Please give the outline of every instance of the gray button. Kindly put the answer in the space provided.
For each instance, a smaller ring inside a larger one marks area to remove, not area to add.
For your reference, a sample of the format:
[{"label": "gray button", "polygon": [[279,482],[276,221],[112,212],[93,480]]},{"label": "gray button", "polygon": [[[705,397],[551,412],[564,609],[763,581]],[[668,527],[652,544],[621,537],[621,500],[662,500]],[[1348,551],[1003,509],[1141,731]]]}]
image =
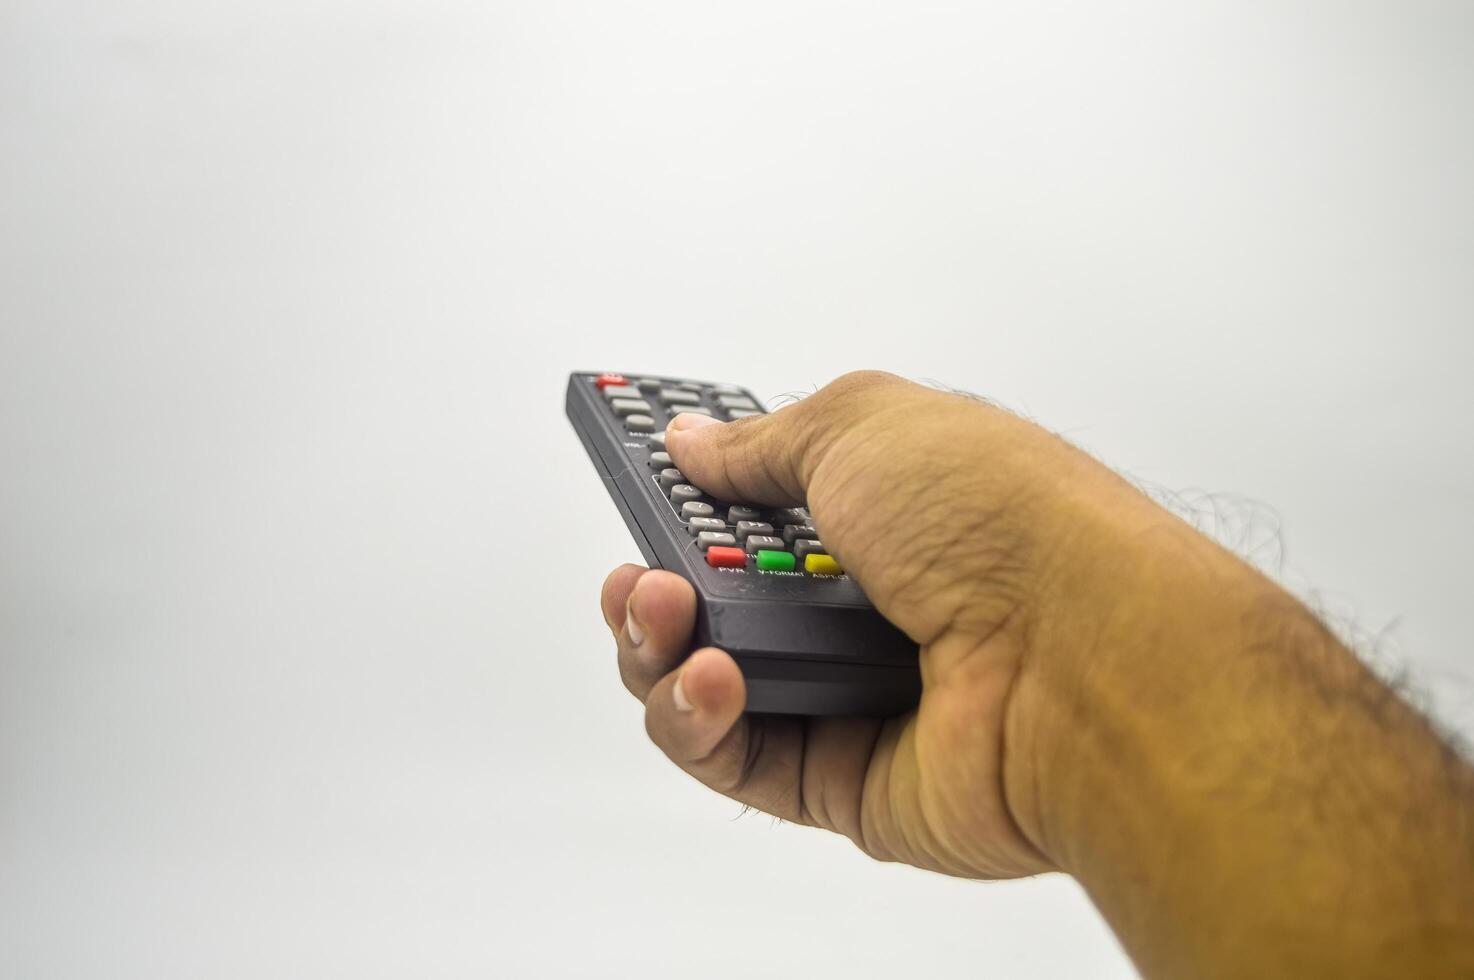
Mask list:
[{"label": "gray button", "polygon": [[681,505],[681,511],[682,517],[688,520],[699,518],[709,518],[714,516],[714,509],[711,504],[699,501],[688,501]]},{"label": "gray button", "polygon": [[655,423],[651,416],[642,414],[633,414],[625,417],[624,422],[629,431],[637,433],[648,433],[654,430]]},{"label": "gray button", "polygon": [[759,521],[762,517],[761,512],[757,509],[746,505],[734,504],[729,509],[727,513],[727,520],[734,525],[740,521]]},{"label": "gray button", "polygon": [[785,527],[795,524],[806,524],[809,520],[809,514],[802,508],[781,508],[773,511],[769,521],[777,527]]},{"label": "gray button", "polygon": [[674,387],[690,391],[699,392],[703,390],[703,386],[701,384],[693,382],[683,382],[675,385]]},{"label": "gray button", "polygon": [[674,468],[666,468],[661,471],[658,476],[658,482],[663,492],[670,493],[675,486],[685,484],[685,478],[679,470]]},{"label": "gray button", "polygon": [[668,453],[656,451],[650,454],[648,461],[648,465],[653,469],[660,470],[672,467],[672,461]]},{"label": "gray button", "polygon": [[639,389],[633,386],[625,385],[612,385],[604,388],[603,393],[606,399],[612,400],[617,399],[640,398],[641,396]]},{"label": "gray button", "polygon": [[739,395],[743,395],[743,390],[738,386],[730,384],[718,384],[713,387],[714,391],[722,394]]},{"label": "gray button", "polygon": [[735,532],[738,540],[745,540],[752,535],[772,536],[775,530],[769,523],[743,520],[735,522]]},{"label": "gray button", "polygon": [[745,546],[747,554],[755,554],[760,550],[773,550],[782,551],[786,549],[781,538],[765,535],[754,534],[747,537]]},{"label": "gray button", "polygon": [[663,431],[658,433],[653,433],[649,436],[648,443],[653,450],[662,451],[666,451],[665,434]]},{"label": "gray button", "polygon": [[683,413],[698,414],[710,417],[714,417],[713,411],[708,407],[701,405],[681,405],[672,407],[672,411],[678,414]]},{"label": "gray button", "polygon": [[731,409],[726,411],[730,420],[736,420],[766,414],[760,411]]},{"label": "gray button", "polygon": [[689,520],[689,530],[692,536],[704,531],[721,532],[726,531],[726,524],[718,518],[709,518],[696,517]]},{"label": "gray button", "polygon": [[621,398],[610,401],[611,408],[619,415],[624,416],[639,413],[647,414],[651,412],[651,405],[642,399],[637,398],[631,399]]},{"label": "gray button", "polygon": [[697,539],[700,549],[704,551],[710,547],[715,546],[733,547],[737,543],[735,538],[729,533],[714,531],[704,531],[699,533]]},{"label": "gray button", "polygon": [[801,539],[794,541],[793,550],[797,561],[800,565],[809,554],[824,554],[828,553],[820,541],[816,540]]},{"label": "gray button", "polygon": [[657,391],[664,386],[664,383],[658,379],[650,378],[642,378],[637,381],[638,388],[643,392],[653,392]]},{"label": "gray button", "polygon": [[720,395],[717,399],[718,404],[725,409],[757,410],[758,406],[752,399],[742,395]]},{"label": "gray button", "polygon": [[698,405],[702,402],[698,393],[682,389],[672,389],[668,388],[660,391],[659,396],[661,401],[669,405]]},{"label": "gray button", "polygon": [[819,540],[817,530],[813,527],[801,524],[792,524],[783,529],[782,535],[786,543],[792,546],[797,539]]},{"label": "gray button", "polygon": [[[667,491],[672,502],[679,507],[686,502],[699,500],[704,496],[698,488],[684,483],[675,483],[670,486]],[[713,516],[714,510],[712,514],[702,514],[697,516]]]}]

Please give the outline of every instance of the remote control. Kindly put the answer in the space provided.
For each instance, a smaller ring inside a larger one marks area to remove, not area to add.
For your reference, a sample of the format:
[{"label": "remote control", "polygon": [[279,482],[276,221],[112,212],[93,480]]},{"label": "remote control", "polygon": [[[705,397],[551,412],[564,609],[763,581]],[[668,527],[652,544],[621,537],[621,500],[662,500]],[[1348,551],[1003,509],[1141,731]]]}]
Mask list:
[{"label": "remote control", "polygon": [[710,645],[729,652],[744,674],[749,712],[810,715],[892,715],[914,708],[921,692],[917,645],[881,616],[823,545],[811,516],[805,508],[774,508],[715,499],[687,481],[664,450],[665,429],[673,415],[693,411],[726,421],[764,413],[760,401],[738,386],[636,374],[583,372],[570,375],[566,399],[567,414],[649,566],[673,571],[692,583],[698,600],[693,649]]}]

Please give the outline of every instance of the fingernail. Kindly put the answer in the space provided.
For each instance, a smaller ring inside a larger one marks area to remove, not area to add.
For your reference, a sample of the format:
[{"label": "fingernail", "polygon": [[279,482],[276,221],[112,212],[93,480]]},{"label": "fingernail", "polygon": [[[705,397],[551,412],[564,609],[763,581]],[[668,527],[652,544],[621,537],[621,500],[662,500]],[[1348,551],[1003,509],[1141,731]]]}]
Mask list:
[{"label": "fingernail", "polygon": [[675,706],[679,712],[689,712],[693,710],[693,706],[685,694],[683,686],[683,672],[678,674],[672,688],[672,695]]},{"label": "fingernail", "polygon": [[638,621],[634,616],[632,608],[627,607],[626,630],[628,636],[633,646],[637,647],[641,645],[645,637],[645,631]]},{"label": "fingernail", "polygon": [[673,431],[685,431],[715,424],[720,424],[719,420],[712,417],[696,413],[682,413],[675,416],[670,423],[669,429]]}]

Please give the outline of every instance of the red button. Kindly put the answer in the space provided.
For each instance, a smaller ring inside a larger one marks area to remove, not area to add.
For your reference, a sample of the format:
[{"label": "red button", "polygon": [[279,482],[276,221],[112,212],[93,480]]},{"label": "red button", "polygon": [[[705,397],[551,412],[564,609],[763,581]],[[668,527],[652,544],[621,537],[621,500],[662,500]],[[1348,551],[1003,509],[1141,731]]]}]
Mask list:
[{"label": "red button", "polygon": [[623,375],[615,373],[604,373],[599,375],[595,382],[597,388],[602,389],[609,386],[622,386],[627,384],[625,377]]},{"label": "red button", "polygon": [[747,556],[742,548],[714,546],[708,548],[706,552],[706,559],[709,565],[716,567],[733,567],[738,568],[745,567]]}]

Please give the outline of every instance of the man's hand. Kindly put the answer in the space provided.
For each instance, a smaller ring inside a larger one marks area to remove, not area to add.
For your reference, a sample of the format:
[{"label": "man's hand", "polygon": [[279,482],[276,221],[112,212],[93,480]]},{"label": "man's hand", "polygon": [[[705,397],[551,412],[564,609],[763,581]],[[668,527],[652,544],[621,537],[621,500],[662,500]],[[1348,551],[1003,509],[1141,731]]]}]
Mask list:
[{"label": "man's hand", "polygon": [[[719,498],[811,508],[824,542],[884,615],[920,644],[924,692],[917,711],[892,721],[745,716],[743,679],[733,660],[717,648],[688,652],[695,607],[691,586],[674,574],[624,565],[606,580],[602,603],[626,686],[644,702],[649,735],[678,765],[715,790],[787,820],[842,833],[871,855],[959,876],[997,878],[1061,869],[1080,877],[1145,971],[1198,976],[1295,964],[1367,967],[1364,947],[1407,949],[1410,930],[1440,937],[1457,933],[1459,898],[1474,895],[1469,774],[1413,713],[1381,686],[1292,598],[1091,459],[1048,432],[975,399],[934,391],[879,373],[857,373],[776,414],[723,424],[692,414],[674,420],[666,446],[686,478]],[[1365,882],[1357,860],[1386,840],[1389,814],[1345,812],[1345,838],[1327,842],[1326,800],[1343,801],[1331,783],[1351,776],[1367,800],[1418,801],[1461,873],[1412,919]],[[1362,916],[1367,920],[1325,960],[1317,937]],[[1328,736],[1359,745],[1327,755]],[[1474,937],[1474,904],[1463,911]],[[1367,741],[1392,758],[1365,754]]]},{"label": "man's hand", "polygon": [[864,587],[881,612],[921,644],[925,694],[916,714],[891,721],[744,716],[743,678],[733,660],[718,649],[699,650],[676,671],[689,648],[695,601],[691,586],[674,574],[625,566],[610,576],[604,591],[604,615],[618,634],[620,670],[628,688],[646,703],[647,727],[653,740],[683,768],[719,792],[788,820],[844,833],[870,855],[968,877],[1008,877],[1050,870],[1056,865],[1021,829],[1006,796],[1004,757],[1006,711],[1043,598],[1052,588],[1054,551],[1065,534],[1039,533],[1046,522],[1064,529],[1070,517],[1035,486],[1075,470],[1108,484],[1115,478],[1043,431],[974,400],[938,393],[883,374],[853,375],[772,416],[721,425],[700,415],[680,415],[667,433],[667,448],[686,478],[719,498],[782,505],[808,504],[828,549]]}]

